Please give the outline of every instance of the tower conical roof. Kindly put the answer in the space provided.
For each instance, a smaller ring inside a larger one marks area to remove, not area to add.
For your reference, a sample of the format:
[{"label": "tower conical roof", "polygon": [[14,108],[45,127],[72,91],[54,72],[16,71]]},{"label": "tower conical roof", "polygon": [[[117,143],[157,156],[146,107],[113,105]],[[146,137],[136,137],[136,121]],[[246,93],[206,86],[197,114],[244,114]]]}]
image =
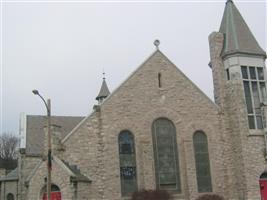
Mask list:
[{"label": "tower conical roof", "polygon": [[259,45],[240,13],[234,4],[232,0],[227,0],[225,8],[224,13],[219,32],[224,33],[225,37],[224,48],[222,53],[222,57],[223,56],[229,55],[237,53],[255,55],[262,56],[266,58],[266,53]]},{"label": "tower conical roof", "polygon": [[96,100],[98,100],[98,101],[102,99],[107,97],[110,93],[109,89],[108,88],[104,77],[103,80],[101,88],[99,93],[97,97],[96,96]]}]

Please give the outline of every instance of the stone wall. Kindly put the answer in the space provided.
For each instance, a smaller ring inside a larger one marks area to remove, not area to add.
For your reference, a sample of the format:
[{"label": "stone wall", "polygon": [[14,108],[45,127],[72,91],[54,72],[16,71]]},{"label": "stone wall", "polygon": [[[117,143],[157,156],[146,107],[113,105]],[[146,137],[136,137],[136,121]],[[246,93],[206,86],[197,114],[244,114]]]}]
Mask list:
[{"label": "stone wall", "polygon": [[[220,55],[223,44],[223,34],[219,33],[212,33],[210,36],[210,43],[211,59],[214,83],[215,97],[219,103],[222,113],[221,121],[224,129],[223,136],[225,142],[223,146],[224,150],[225,181],[227,186],[226,190],[227,198],[235,200],[247,199],[250,200],[260,199],[259,182],[259,177],[266,167],[266,162],[264,159],[264,147],[265,147],[263,134],[263,130],[250,130],[248,125],[246,105],[240,66],[240,61],[244,66],[244,60],[248,61],[246,65],[257,66],[262,62],[260,59],[245,57],[233,57],[222,59]],[[229,58],[231,60],[235,69],[235,76],[230,76],[230,80],[225,79],[226,69],[232,66],[226,66]],[[234,60],[237,63],[233,63]],[[255,65],[252,63],[258,63]]]},{"label": "stone wall", "polygon": [[[103,173],[101,167],[102,155],[102,151],[103,151],[101,147],[103,143],[100,137],[99,126],[99,112],[94,112],[84,120],[77,130],[74,130],[71,135],[63,140],[63,144],[65,147],[66,151],[62,153],[62,157],[66,159],[71,165],[77,165],[83,174],[90,178],[92,180],[92,184],[85,190],[78,190],[83,191],[90,193],[90,199],[101,199],[103,194],[103,188],[102,177]],[[85,195],[83,194],[77,194],[80,195]]]},{"label": "stone wall", "polygon": [[4,199],[6,199],[8,194],[13,194],[15,199],[18,199],[18,184],[17,180],[13,180],[15,181],[5,181],[1,182],[1,190],[0,199],[6,200]]},{"label": "stone wall", "polygon": [[[78,128],[63,140],[63,144],[66,150],[62,155],[71,164],[78,165],[82,173],[93,179],[91,185],[83,185],[78,195],[85,197],[84,192],[91,192],[90,198],[98,200],[102,199],[109,200],[121,200],[120,179],[119,155],[118,150],[118,135],[123,130],[129,130],[134,134],[135,139],[137,171],[138,189],[156,189],[155,176],[154,158],[151,127],[154,120],[161,117],[167,118],[173,122],[176,129],[182,188],[182,193],[175,195],[177,198],[190,200],[198,196],[195,169],[195,164],[192,139],[194,132],[198,130],[204,131],[208,137],[212,180],[214,192],[222,194],[224,189],[223,178],[223,153],[220,147],[222,145],[221,134],[218,111],[218,107],[207,97],[181,72],[164,56],[161,52],[157,51],[125,82],[94,112],[83,121]],[[161,73],[161,87],[159,87],[158,78],[158,73]]]},{"label": "stone wall", "polygon": [[[67,200],[74,200],[75,198],[75,189],[74,184],[70,182],[70,176],[67,172],[62,166],[57,163],[53,161],[52,164],[51,179],[52,179],[51,183],[59,187],[62,197],[62,199]],[[41,199],[43,194],[42,191],[43,188],[46,187],[47,167],[46,161],[45,163],[44,161],[39,167],[32,178],[30,179],[29,184],[29,188],[26,199],[28,200],[32,200]]]},{"label": "stone wall", "polygon": [[27,180],[35,168],[41,160],[41,158],[36,156],[28,156],[25,154],[21,154],[20,153],[18,162],[19,182],[19,199],[25,200],[27,195],[27,189],[28,191],[26,180],[27,182]]}]

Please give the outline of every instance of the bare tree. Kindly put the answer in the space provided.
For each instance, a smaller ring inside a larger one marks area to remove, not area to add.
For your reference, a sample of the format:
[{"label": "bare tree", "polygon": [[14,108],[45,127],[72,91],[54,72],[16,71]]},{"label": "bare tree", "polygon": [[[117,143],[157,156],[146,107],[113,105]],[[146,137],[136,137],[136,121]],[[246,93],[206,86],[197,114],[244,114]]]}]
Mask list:
[{"label": "bare tree", "polygon": [[18,145],[19,139],[14,134],[2,133],[4,134],[0,135],[0,159],[6,161],[12,160],[16,160],[17,159],[16,154],[16,150]]}]

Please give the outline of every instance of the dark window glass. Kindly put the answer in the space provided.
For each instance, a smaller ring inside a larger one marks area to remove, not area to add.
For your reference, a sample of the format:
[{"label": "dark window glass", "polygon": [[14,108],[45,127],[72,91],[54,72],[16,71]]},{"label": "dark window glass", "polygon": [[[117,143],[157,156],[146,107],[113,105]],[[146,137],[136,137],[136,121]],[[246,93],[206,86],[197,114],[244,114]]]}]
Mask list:
[{"label": "dark window glass", "polygon": [[257,82],[252,82],[252,90],[254,102],[255,113],[257,114],[261,114],[260,103],[259,93],[258,89]]},{"label": "dark window glass", "polygon": [[230,76],[229,69],[226,69],[227,76],[227,80],[230,80]]},{"label": "dark window glass", "polygon": [[[263,121],[261,115],[262,115],[261,104],[262,102],[266,102],[267,100],[267,95],[266,88],[264,80],[264,71],[262,67],[255,67],[251,66],[247,68],[246,66],[241,66],[242,75],[243,79],[249,79],[243,81],[244,87],[245,98],[247,106],[247,111],[249,115],[248,118],[249,125],[250,129],[263,129]],[[248,70],[249,72],[249,77],[248,74]]]},{"label": "dark window glass", "polygon": [[256,74],[255,67],[249,67],[250,77],[250,79],[256,79]]},{"label": "dark window glass", "polygon": [[249,128],[251,129],[255,129],[255,125],[254,116],[248,116]]},{"label": "dark window glass", "polygon": [[251,95],[249,83],[248,81],[244,81],[243,84],[244,82],[244,89],[246,102],[247,108],[247,112],[249,113],[253,113],[253,109],[252,104]]},{"label": "dark window glass", "polygon": [[158,85],[160,89],[161,87],[161,73],[158,73]]},{"label": "dark window glass", "polygon": [[258,66],[257,70],[258,74],[258,79],[260,80],[264,80],[264,75],[263,68],[259,68]]},{"label": "dark window glass", "polygon": [[260,88],[262,99],[263,101],[267,101],[267,97],[265,83],[264,82],[260,82]]},{"label": "dark window glass", "polygon": [[52,184],[51,186],[51,190],[52,192],[59,191],[60,191],[59,187],[56,185]]},{"label": "dark window glass", "polygon": [[206,133],[200,132],[202,131],[198,131],[194,134],[193,139],[195,157],[196,171],[198,188],[198,192],[212,192],[212,187],[210,169],[209,159],[208,144],[207,138],[205,134]]},{"label": "dark window glass", "polygon": [[259,129],[263,129],[263,125],[262,118],[261,116],[256,116],[257,124],[257,128]]},{"label": "dark window glass", "polygon": [[119,154],[120,162],[120,167],[121,187],[121,191],[123,196],[128,195],[136,191],[137,190],[136,169],[135,151],[134,142],[134,138],[132,134],[128,131],[122,131],[119,135],[119,140],[118,138],[119,146],[119,150],[120,156]]},{"label": "dark window glass", "polygon": [[176,133],[175,128],[172,122],[167,119],[161,118],[154,121],[152,133],[153,133],[153,145],[154,149],[155,167],[157,189],[174,190],[180,193],[181,189],[179,167],[176,137]]},{"label": "dark window glass", "polygon": [[247,67],[245,66],[241,66],[242,78],[244,79],[248,79]]}]

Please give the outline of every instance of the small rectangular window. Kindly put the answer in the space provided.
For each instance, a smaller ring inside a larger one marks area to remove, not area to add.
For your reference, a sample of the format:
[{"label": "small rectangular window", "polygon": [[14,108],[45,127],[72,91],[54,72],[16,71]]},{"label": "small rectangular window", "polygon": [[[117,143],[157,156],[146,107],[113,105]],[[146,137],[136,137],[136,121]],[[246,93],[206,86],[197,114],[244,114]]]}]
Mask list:
[{"label": "small rectangular window", "polygon": [[230,76],[229,69],[226,69],[227,79],[228,80],[230,80]]},{"label": "small rectangular window", "polygon": [[257,68],[258,78],[260,80],[264,80],[264,75],[263,68],[259,67]]},{"label": "small rectangular window", "polygon": [[255,67],[249,67],[250,77],[250,79],[256,79],[256,74]]},{"label": "small rectangular window", "polygon": [[241,66],[242,78],[244,79],[248,79],[247,67],[245,66]]},{"label": "small rectangular window", "polygon": [[249,128],[251,129],[255,129],[255,125],[254,118],[253,116],[248,116]]}]

